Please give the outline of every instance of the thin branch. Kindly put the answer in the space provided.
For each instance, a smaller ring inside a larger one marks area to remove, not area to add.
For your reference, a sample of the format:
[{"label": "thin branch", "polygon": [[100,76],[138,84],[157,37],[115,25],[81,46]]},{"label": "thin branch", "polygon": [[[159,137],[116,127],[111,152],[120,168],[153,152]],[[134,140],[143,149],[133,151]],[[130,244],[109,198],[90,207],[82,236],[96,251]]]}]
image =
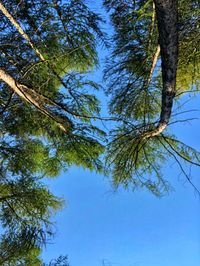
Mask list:
[{"label": "thin branch", "polygon": [[12,91],[9,97],[9,98],[4,106],[3,110],[0,112],[0,115],[4,115],[3,114],[9,106],[14,95],[14,91],[13,93]]},{"label": "thin branch", "polygon": [[159,141],[161,144],[169,153],[175,160],[179,167],[180,167],[181,171],[184,175],[188,181],[192,186],[194,189],[198,194],[200,197],[200,191],[193,183],[188,175],[185,171],[182,165],[175,155],[174,154],[174,153],[169,150],[159,138]]},{"label": "thin branch", "polygon": [[178,123],[184,123],[188,122],[189,124],[189,121],[198,120],[200,119],[198,118],[192,118],[188,119],[182,119],[174,121],[169,123],[168,125],[170,125]]},{"label": "thin branch", "polygon": [[165,138],[164,134],[163,137],[166,142],[175,153],[181,158],[189,163],[194,165],[200,167],[200,164],[198,163],[196,163],[190,160],[177,151],[167,139],[168,138]]},{"label": "thin branch", "polygon": [[175,95],[177,96],[175,96],[176,98],[183,94],[190,93],[194,93],[194,94],[199,92],[199,90],[186,90],[188,91],[183,91]]}]

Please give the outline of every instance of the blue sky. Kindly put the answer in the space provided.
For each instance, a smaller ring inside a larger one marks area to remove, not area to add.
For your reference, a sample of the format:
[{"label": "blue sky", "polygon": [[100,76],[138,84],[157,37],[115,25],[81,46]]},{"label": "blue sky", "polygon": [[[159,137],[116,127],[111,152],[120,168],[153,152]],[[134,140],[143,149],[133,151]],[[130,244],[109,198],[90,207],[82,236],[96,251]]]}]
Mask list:
[{"label": "blue sky", "polygon": [[[116,193],[112,190],[109,178],[78,168],[72,167],[67,173],[63,173],[55,180],[48,181],[51,189],[56,195],[64,197],[66,201],[66,207],[53,219],[56,223],[56,236],[52,242],[43,252],[43,258],[47,261],[60,255],[69,255],[70,266],[102,266],[104,260],[104,266],[175,266],[179,265],[184,266],[200,266],[200,198],[195,194],[193,189],[185,180],[176,166],[169,162],[168,166],[165,167],[164,172],[174,187],[174,191],[162,198],[157,198],[144,190],[140,190],[135,192],[119,189]],[[173,128],[173,132],[188,144],[200,150],[200,122],[196,120],[189,124],[176,124]],[[193,102],[189,102],[185,107],[185,110],[197,108],[200,104],[200,99],[196,97]],[[193,173],[193,182],[200,187],[200,169],[196,169]],[[101,69],[93,75],[97,81],[101,81]],[[102,93],[99,94],[104,105],[103,110],[105,114],[105,99]],[[100,12],[98,3],[98,0],[92,7]],[[192,114],[187,114],[188,117],[199,116],[199,111]],[[103,60],[105,53],[101,51],[101,59]]]},{"label": "blue sky", "polygon": [[193,189],[186,183],[182,180],[177,181],[177,172],[166,168],[166,173],[174,179],[173,184],[175,191],[164,197],[159,199],[144,191],[135,192],[120,190],[114,193],[110,187],[109,180],[102,176],[75,168],[73,168],[68,172],[61,175],[56,181],[52,179],[51,184],[53,190],[57,195],[62,196],[66,199],[66,207],[55,217],[57,232],[56,236],[52,244],[47,246],[44,257],[48,260],[61,254],[68,254],[71,266],[99,266],[104,258],[113,265],[126,266],[153,266],[157,265],[168,266],[187,265],[195,266],[199,265],[200,259],[200,212],[199,197],[195,195]]}]

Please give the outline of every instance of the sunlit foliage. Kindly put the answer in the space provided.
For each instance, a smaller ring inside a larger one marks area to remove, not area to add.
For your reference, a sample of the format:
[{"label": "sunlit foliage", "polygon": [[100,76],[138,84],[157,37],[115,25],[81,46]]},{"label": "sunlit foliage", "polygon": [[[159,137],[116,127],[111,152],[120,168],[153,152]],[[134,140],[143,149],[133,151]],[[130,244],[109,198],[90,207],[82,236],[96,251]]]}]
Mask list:
[{"label": "sunlit foliage", "polygon": [[[171,188],[168,181],[170,177],[164,177],[162,173],[162,167],[166,165],[169,161],[175,161],[186,179],[191,182],[190,176],[184,167],[186,162],[199,167],[199,152],[173,137],[171,135],[169,122],[167,131],[159,135],[147,136],[146,132],[152,132],[159,120],[161,110],[162,88],[161,61],[159,50],[159,45],[157,24],[154,3],[152,0],[148,1],[120,1],[105,0],[104,5],[109,12],[114,31],[110,47],[112,54],[111,59],[108,58],[105,73],[105,77],[108,83],[107,93],[112,97],[109,105],[111,114],[117,117],[121,121],[117,127],[117,129],[112,131],[107,156],[107,162],[112,172],[113,183],[116,188],[121,185],[135,189],[139,187],[143,187],[149,190],[156,195],[160,196],[168,192]],[[181,95],[189,91],[195,92],[199,90],[199,83],[200,73],[199,69],[200,55],[199,15],[200,9],[199,1],[187,1],[183,0],[178,2],[178,7],[179,59],[176,84],[177,83],[175,102],[181,100]],[[171,122],[175,124],[175,116],[171,118]]]},{"label": "sunlit foliage", "polygon": [[[53,234],[53,228],[51,222],[51,215],[62,206],[62,201],[54,196],[43,183],[42,177],[57,177],[61,170],[66,170],[72,165],[82,166],[91,170],[102,171],[102,163],[99,157],[104,150],[102,139],[105,133],[93,124],[94,118],[99,116],[99,102],[93,92],[99,89],[99,85],[92,81],[87,79],[86,74],[98,65],[98,58],[96,50],[97,40],[103,42],[103,34],[99,28],[101,18],[89,9],[83,1],[73,0],[64,2],[55,0],[40,1],[34,0],[14,1],[4,0],[0,2],[10,15],[0,12],[0,44],[1,54],[0,61],[1,67],[7,78],[11,77],[25,96],[21,97],[1,76],[0,91],[0,112],[1,118],[0,143],[1,147],[0,156],[0,192],[0,218],[3,229],[0,245],[1,265],[42,265],[39,257],[41,249],[49,240]],[[26,33],[28,39],[20,32],[20,28]]]}]

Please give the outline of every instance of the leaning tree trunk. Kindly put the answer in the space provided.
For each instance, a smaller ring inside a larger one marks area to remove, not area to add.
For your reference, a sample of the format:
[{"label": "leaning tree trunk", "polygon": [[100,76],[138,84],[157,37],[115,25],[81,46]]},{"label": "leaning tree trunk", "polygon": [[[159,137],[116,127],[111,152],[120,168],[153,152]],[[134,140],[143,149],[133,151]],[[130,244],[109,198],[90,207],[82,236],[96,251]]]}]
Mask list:
[{"label": "leaning tree trunk", "polygon": [[[27,102],[32,104],[37,109],[56,123],[60,129],[66,133],[72,128],[72,122],[66,117],[59,117],[59,116],[48,109],[48,105],[51,106],[56,107],[57,104],[50,99],[38,93],[34,90],[30,88],[25,85],[20,83],[9,74],[4,69],[0,68],[0,81],[2,81],[8,85],[17,95]],[[59,107],[60,109],[63,107]]]},{"label": "leaning tree trunk", "polygon": [[178,58],[178,35],[177,26],[178,9],[177,0],[154,0],[156,10],[157,22],[158,20],[159,41],[161,54],[162,68],[162,80],[163,84],[162,93],[162,102],[160,118],[159,122],[157,126],[154,130],[150,131],[144,133],[143,138],[149,138],[155,136],[161,133],[167,126],[169,122],[172,110],[173,100],[175,96],[176,90],[176,77]]}]

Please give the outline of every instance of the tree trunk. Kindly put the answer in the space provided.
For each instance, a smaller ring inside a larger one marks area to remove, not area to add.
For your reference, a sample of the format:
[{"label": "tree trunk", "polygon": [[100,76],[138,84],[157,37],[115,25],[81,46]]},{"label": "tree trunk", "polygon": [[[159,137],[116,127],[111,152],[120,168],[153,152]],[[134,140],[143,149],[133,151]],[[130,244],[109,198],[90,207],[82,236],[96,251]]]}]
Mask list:
[{"label": "tree trunk", "polygon": [[177,0],[154,0],[156,8],[156,12],[157,16],[159,33],[159,41],[161,49],[162,71],[163,86],[162,95],[162,108],[160,118],[160,123],[168,123],[170,118],[173,102],[173,98],[175,97],[176,89],[176,77],[178,58],[178,36],[177,25],[178,21],[177,19],[178,13]]},{"label": "tree trunk", "polygon": [[162,68],[162,80],[163,84],[162,93],[162,104],[160,118],[159,122],[157,126],[154,130],[144,133],[143,138],[149,138],[155,136],[163,132],[169,122],[171,114],[173,104],[173,100],[175,96],[176,92],[176,78],[178,58],[178,36],[177,25],[178,21],[177,19],[178,15],[178,11],[177,0],[154,0],[156,10],[157,22],[158,20],[159,41],[161,54]]}]

